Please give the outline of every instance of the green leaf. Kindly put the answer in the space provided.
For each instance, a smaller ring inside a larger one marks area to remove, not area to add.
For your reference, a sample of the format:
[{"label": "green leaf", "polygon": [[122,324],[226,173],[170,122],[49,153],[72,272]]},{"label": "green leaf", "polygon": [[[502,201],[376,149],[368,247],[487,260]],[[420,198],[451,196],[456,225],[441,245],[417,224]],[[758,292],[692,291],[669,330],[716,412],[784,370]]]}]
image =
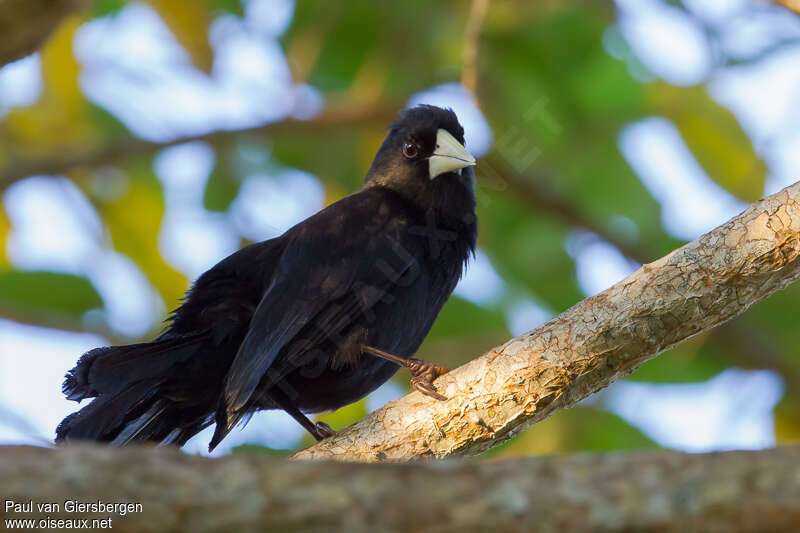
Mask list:
[{"label": "green leaf", "polygon": [[[608,56],[603,49],[603,36],[611,21],[606,10],[595,4],[565,5],[541,10],[540,16],[522,21],[508,29],[489,31],[484,40],[483,56],[492,69],[491,83],[485,83],[481,102],[492,123],[496,138],[495,153],[523,175],[545,184],[587,219],[602,227],[608,227],[614,219],[623,216],[633,221],[638,231],[638,239],[630,243],[644,250],[642,255],[653,259],[671,250],[674,243],[661,227],[658,204],[620,154],[617,144],[618,133],[629,122],[649,114],[644,86],[630,76],[626,64]],[[550,249],[539,247],[540,261],[552,261]],[[559,221],[558,212],[543,212],[540,216]],[[555,280],[570,275],[572,270],[567,266]],[[552,46],[557,42],[569,42],[570,46]],[[564,230],[567,222],[555,222]],[[530,212],[540,207],[528,206]]]},{"label": "green leaf", "polygon": [[744,317],[750,326],[745,332],[747,343],[744,349],[749,351],[755,355],[749,365],[776,370],[783,375],[787,386],[786,394],[800,404],[800,342],[800,329],[797,325],[797,310],[800,305],[800,283],[795,283],[785,289],[776,293],[766,300],[755,304]]},{"label": "green leaf", "polygon": [[328,8],[328,15],[332,17],[330,29],[318,60],[309,80],[309,82],[324,91],[336,91],[348,88],[371,50],[378,40],[378,34],[381,24],[377,18],[373,3],[362,0],[356,0],[337,5],[335,10]]},{"label": "green leaf", "polygon": [[165,208],[162,186],[153,173],[151,158],[141,158],[128,160],[122,170],[127,173],[130,179],[129,185],[123,194],[110,199],[94,196],[91,190],[87,191],[106,224],[115,249],[131,258],[140,268],[160,294],[168,309],[174,309],[188,287],[188,280],[165,261],[158,248],[159,235]]},{"label": "green leaf", "polygon": [[575,101],[580,104],[584,112],[596,117],[614,114],[614,118],[618,120],[625,118],[633,119],[641,114],[645,105],[644,91],[641,84],[633,82],[628,71],[627,64],[610,56],[600,47],[596,47],[594,53],[587,55],[583,69],[575,72],[569,81],[569,85],[574,88]]},{"label": "green leaf", "polygon": [[475,304],[457,296],[451,296],[440,312],[427,338],[431,339],[455,337],[488,333],[495,333],[508,334],[503,314],[499,309],[488,309]]},{"label": "green leaf", "polygon": [[124,7],[127,2],[126,0],[96,0],[93,4],[93,14],[95,17],[106,16],[115,13]]},{"label": "green leaf", "polygon": [[525,288],[545,303],[547,307],[556,311],[564,310],[583,298],[576,279],[574,263],[565,250],[564,243],[568,229],[545,214],[534,212],[507,193],[487,191],[484,196],[485,200],[479,207],[480,233],[481,246],[486,250],[498,272],[512,286]]},{"label": "green leaf", "polygon": [[327,191],[331,185],[337,186],[344,194],[348,194],[362,185],[368,166],[359,159],[359,145],[361,138],[353,132],[344,131],[338,134],[327,132],[323,135],[315,135],[311,134],[302,136],[287,135],[274,139],[272,154],[275,160],[286,166],[299,169],[313,174],[325,183]]},{"label": "green leaf", "polygon": [[708,333],[687,341],[668,351],[646,362],[625,379],[633,381],[660,383],[672,383],[703,382],[709,380],[720,372],[731,366],[732,361],[726,353],[721,353],[718,346],[708,342]]},{"label": "green leaf", "polygon": [[85,312],[103,306],[102,300],[92,285],[86,278],[68,274],[40,271],[23,271],[9,270],[0,273],[0,307],[30,317],[34,322],[37,315],[45,315],[50,318],[61,316],[80,318]]},{"label": "green leaf", "polygon": [[[209,176],[204,193],[203,202],[207,210],[222,212],[227,210],[237,195],[241,184],[241,176],[246,175],[249,169],[240,164],[237,164],[239,149],[235,148],[229,150],[218,150],[214,168]],[[266,148],[263,149],[266,157]]]},{"label": "green leaf", "polygon": [[308,81],[323,91],[343,96],[358,105],[365,105],[381,95],[389,101],[402,102],[412,93],[439,83],[457,80],[460,72],[464,25],[469,8],[469,4],[449,2],[427,2],[423,0],[407,0],[399,10],[395,3],[360,0],[335,3],[297,0],[292,25],[281,40],[297,81]]},{"label": "green leaf", "polygon": [[209,5],[212,11],[217,11],[232,14],[240,17],[244,16],[244,8],[241,0],[209,0]]},{"label": "green leaf", "polygon": [[226,173],[214,170],[209,177],[206,187],[203,200],[205,208],[211,211],[225,212],[238,194],[240,183],[231,177]]},{"label": "green leaf", "polygon": [[[436,319],[432,328],[419,350],[417,357],[439,364],[448,368],[455,368],[508,339],[510,335],[506,325],[503,311],[499,308],[486,308],[474,304],[457,296],[451,296]],[[408,374],[400,372],[397,376],[398,382],[408,385]]]},{"label": "green leaf", "polygon": [[131,140],[131,133],[123,123],[113,115],[106,110],[92,103],[88,103],[87,117],[97,129],[101,131],[106,142],[118,141],[123,142]]}]

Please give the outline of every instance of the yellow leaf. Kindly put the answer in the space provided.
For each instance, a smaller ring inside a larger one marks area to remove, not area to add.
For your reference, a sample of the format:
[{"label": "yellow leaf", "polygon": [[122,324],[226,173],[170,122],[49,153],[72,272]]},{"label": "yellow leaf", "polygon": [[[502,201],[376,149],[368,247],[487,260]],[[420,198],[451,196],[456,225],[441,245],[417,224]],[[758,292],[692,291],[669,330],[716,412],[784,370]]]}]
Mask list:
[{"label": "yellow leaf", "polygon": [[750,140],[731,111],[712,100],[702,86],[684,88],[671,86],[664,83],[654,83],[650,88],[650,97],[656,111],[670,119],[680,132],[685,143],[711,179],[742,201],[751,202],[762,197],[767,170],[766,166],[755,151]]},{"label": "yellow leaf", "polygon": [[325,185],[325,192],[324,205],[327,206],[339,200],[348,194],[348,191],[344,190],[340,185],[336,183],[331,181]]},{"label": "yellow leaf", "polygon": [[563,417],[552,416],[538,423],[535,427],[522,433],[492,456],[505,458],[540,455],[547,455],[557,453],[564,449],[569,429],[566,421]]},{"label": "yellow leaf", "polygon": [[208,40],[208,31],[213,18],[207,2],[187,0],[147,0],[150,5],[157,11],[180,43],[188,52],[195,67],[205,72],[210,72],[213,61],[213,53]]},{"label": "yellow leaf", "polygon": [[83,17],[73,16],[65,20],[42,50],[41,59],[44,93],[53,99],[53,103],[61,106],[66,114],[72,114],[83,109],[85,102],[79,87],[79,65],[73,54],[73,39],[78,28],[84,21]]},{"label": "yellow leaf", "polygon": [[787,395],[774,411],[774,423],[776,440],[780,444],[800,443],[800,411],[793,402],[794,399]]},{"label": "yellow leaf", "polygon": [[594,450],[611,450],[649,448],[657,446],[639,430],[612,413],[589,407],[578,406],[567,410],[561,410],[521,434],[503,446],[486,452],[486,456],[495,457],[511,457]]},{"label": "yellow leaf", "polygon": [[131,258],[141,269],[161,295],[168,309],[174,309],[188,287],[188,279],[168,265],[158,250],[158,238],[164,213],[164,201],[160,185],[153,175],[148,161],[140,160],[133,163],[126,168],[131,178],[128,190],[121,196],[107,203],[99,205],[98,209],[107,226],[115,249]]},{"label": "yellow leaf", "polygon": [[41,53],[43,88],[41,99],[29,108],[13,110],[6,118],[6,125],[15,145],[15,155],[45,156],[67,147],[83,146],[88,147],[101,140],[100,133],[95,130],[88,119],[89,105],[81,93],[79,85],[79,65],[73,54],[72,44],[75,32],[85,19],[80,16],[70,16],[62,23],[43,47]]},{"label": "yellow leaf", "polygon": [[362,175],[366,175],[378,150],[383,142],[386,132],[381,130],[376,130],[365,134],[361,137],[357,147],[358,153],[357,152],[359,167],[363,171]]},{"label": "yellow leaf", "polygon": [[291,70],[293,80],[298,83],[306,81],[313,69],[323,48],[324,36],[326,36],[328,28],[322,28],[318,26],[306,26],[299,28],[293,36],[285,52],[287,62]]},{"label": "yellow leaf", "polygon": [[351,101],[356,101],[366,107],[378,107],[380,99],[388,82],[389,74],[386,67],[386,58],[380,54],[374,53],[366,59],[357,72],[355,77],[344,98]]},{"label": "yellow leaf", "polygon": [[0,207],[0,271],[10,267],[6,254],[6,249],[8,237],[11,229],[11,225],[5,213],[5,210]]}]

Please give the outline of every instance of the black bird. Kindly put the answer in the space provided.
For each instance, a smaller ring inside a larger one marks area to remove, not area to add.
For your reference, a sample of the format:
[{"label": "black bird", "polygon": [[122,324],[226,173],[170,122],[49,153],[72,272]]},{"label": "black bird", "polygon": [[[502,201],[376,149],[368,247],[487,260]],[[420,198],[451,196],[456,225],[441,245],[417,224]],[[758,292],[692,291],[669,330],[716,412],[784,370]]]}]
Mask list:
[{"label": "black bird", "polygon": [[137,441],[183,445],[190,437],[216,421],[216,430],[209,446],[211,451],[236,424],[261,409],[284,409],[319,440],[335,433],[327,424],[313,423],[303,414],[332,410],[357,401],[387,381],[402,365],[412,370],[412,387],[442,400],[431,381],[447,369],[412,358],[459,279],[467,259],[474,251],[477,233],[473,167],[475,160],[464,147],[464,133],[453,110],[424,105],[406,110],[390,128],[360,189],[304,220],[279,237],[245,247],[225,259],[199,277],[171,318],[166,331],[153,342],[97,348],[83,355],[64,380],[63,393],[71,400],[94,398],[91,403],[65,418],[56,429],[57,441],[89,439],[120,445]]}]

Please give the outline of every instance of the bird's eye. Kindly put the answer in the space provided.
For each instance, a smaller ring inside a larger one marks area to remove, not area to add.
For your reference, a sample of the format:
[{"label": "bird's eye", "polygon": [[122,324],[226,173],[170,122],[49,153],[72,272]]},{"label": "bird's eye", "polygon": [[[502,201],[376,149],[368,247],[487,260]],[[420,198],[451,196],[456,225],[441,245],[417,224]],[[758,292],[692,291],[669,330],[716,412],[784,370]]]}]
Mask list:
[{"label": "bird's eye", "polygon": [[416,144],[410,142],[406,142],[403,146],[402,150],[404,155],[408,158],[413,158],[417,155],[418,151]]}]

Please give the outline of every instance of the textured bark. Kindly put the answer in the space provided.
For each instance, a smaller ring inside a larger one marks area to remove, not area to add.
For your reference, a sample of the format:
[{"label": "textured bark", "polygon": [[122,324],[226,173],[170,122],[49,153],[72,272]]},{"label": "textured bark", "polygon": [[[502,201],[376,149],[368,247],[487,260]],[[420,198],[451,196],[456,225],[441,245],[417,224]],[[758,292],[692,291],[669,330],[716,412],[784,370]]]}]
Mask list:
[{"label": "textured bark", "polygon": [[435,385],[449,400],[439,402],[415,392],[389,404],[335,436],[294,455],[295,459],[332,459],[358,461],[397,461],[417,458],[473,455],[503,442],[557,410],[566,408],[632,371],[657,354],[694,335],[723,323],[800,277],[800,187],[799,182],[774,195],[753,204],[745,212],[707,234],[639,270],[606,291],[585,300],[535,330],[512,340],[438,379]]},{"label": "textured bark", "polygon": [[0,0],[0,62],[1,66],[35,52],[50,35],[64,17],[91,4],[91,0]]},{"label": "textured bark", "polygon": [[[357,531],[485,531],[489,530],[584,531],[652,530],[665,531],[795,531],[800,521],[800,446],[761,451],[692,455],[669,451],[535,458],[499,461],[392,464],[289,463],[262,455],[239,455],[216,460],[187,456],[172,450],[135,447],[122,449],[84,446],[53,450],[25,447],[0,447],[0,500],[34,501],[33,513],[6,513],[6,501],[0,501],[0,518],[67,519],[112,517],[113,531],[164,532],[340,530]],[[64,501],[141,503],[143,510],[126,515],[38,512],[35,504]]]}]

